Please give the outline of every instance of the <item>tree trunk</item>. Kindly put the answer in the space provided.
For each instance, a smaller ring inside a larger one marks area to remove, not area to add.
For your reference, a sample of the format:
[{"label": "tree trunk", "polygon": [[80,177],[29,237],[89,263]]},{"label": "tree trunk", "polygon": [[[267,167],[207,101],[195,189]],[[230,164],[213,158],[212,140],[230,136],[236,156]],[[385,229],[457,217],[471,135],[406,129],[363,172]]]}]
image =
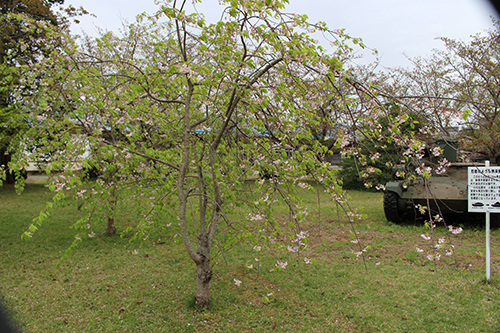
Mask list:
[{"label": "tree trunk", "polygon": [[212,272],[210,264],[210,248],[207,235],[203,233],[200,237],[199,245],[197,253],[200,259],[197,263],[197,286],[195,298],[195,305],[202,308],[207,308],[211,302],[210,295],[209,285],[212,277]]},{"label": "tree trunk", "polygon": [[111,194],[111,199],[107,199],[109,200],[108,212],[108,216],[107,231],[108,235],[115,235],[117,230],[116,230],[114,218],[116,213],[116,209],[118,198],[117,192],[115,187],[111,190],[110,196]]},{"label": "tree trunk", "polygon": [[207,308],[210,304],[211,299],[210,296],[209,284],[212,276],[212,271],[210,265],[210,259],[205,257],[200,264],[197,264],[197,284],[195,300],[195,305],[202,308]]},{"label": "tree trunk", "polygon": [[116,227],[114,225],[114,219],[112,218],[108,218],[107,229],[107,231],[108,235],[112,235],[116,234]]}]

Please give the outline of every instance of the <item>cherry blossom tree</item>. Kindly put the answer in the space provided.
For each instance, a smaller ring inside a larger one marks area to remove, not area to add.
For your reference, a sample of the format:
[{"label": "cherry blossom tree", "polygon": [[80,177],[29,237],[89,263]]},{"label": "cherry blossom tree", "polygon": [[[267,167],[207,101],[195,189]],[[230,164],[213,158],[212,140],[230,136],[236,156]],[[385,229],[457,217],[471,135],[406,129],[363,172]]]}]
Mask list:
[{"label": "cherry blossom tree", "polygon": [[[349,42],[354,40],[340,31],[330,31],[323,23],[309,24],[305,16],[283,13],[286,1],[228,1],[221,21],[208,25],[200,14],[188,14],[188,1],[168,1],[152,16],[143,15],[120,36],[109,32],[96,40],[88,39],[77,44],[67,33],[59,35],[66,45],[41,63],[30,67],[28,80],[39,80],[41,89],[19,102],[33,123],[25,138],[26,145],[33,148],[30,159],[46,158],[45,172],[57,172],[50,187],[55,193],[53,201],[47,204],[47,210],[71,193],[85,204],[88,214],[73,226],[78,231],[71,249],[86,237],[93,237],[99,211],[104,215],[109,233],[115,232],[116,203],[120,193],[131,188],[139,192],[147,186],[155,188],[146,203],[153,213],[162,209],[167,198],[175,197],[173,218],[179,221],[179,232],[187,252],[196,266],[197,286],[195,299],[198,306],[205,307],[210,303],[209,284],[212,278],[212,260],[217,234],[224,230],[231,234],[245,235],[255,243],[254,249],[283,240],[290,251],[299,253],[307,242],[307,234],[301,223],[309,213],[292,194],[295,187],[309,188],[304,179],[314,179],[341,205],[345,203],[345,195],[335,179],[333,169],[320,158],[328,149],[315,134],[327,118],[318,117],[318,110],[333,100],[345,106],[352,102],[337,86],[352,82],[339,56],[350,52]],[[286,229],[274,221],[271,208],[279,200],[289,206],[290,214]],[[250,202],[238,197],[248,180],[256,180],[259,197]],[[310,35],[318,31],[328,37],[338,53],[328,55]],[[136,229],[136,236],[147,240],[151,232],[150,215],[145,214]],[[253,212],[247,217],[231,219],[233,206],[247,203]],[[49,215],[44,210],[23,236],[28,240]],[[90,168],[99,172],[98,181],[86,183],[82,173]],[[18,166],[26,162],[26,157],[19,153],[15,160]],[[288,263],[278,260],[276,266],[284,270]],[[282,237],[288,232],[293,234],[292,238]],[[258,177],[264,173],[268,175],[267,180]],[[332,94],[324,93],[330,87]],[[357,218],[352,212],[348,218]]]}]

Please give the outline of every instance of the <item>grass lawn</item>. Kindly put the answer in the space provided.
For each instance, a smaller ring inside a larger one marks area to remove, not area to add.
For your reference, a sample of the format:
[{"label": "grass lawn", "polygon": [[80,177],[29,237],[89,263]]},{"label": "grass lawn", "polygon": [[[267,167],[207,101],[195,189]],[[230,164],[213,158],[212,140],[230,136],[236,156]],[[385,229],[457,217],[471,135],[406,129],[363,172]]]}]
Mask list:
[{"label": "grass lawn", "polygon": [[[0,294],[20,329],[27,332],[361,332],[500,332],[500,230],[493,230],[491,236],[492,282],[485,282],[485,231],[477,226],[463,225],[464,231],[454,236],[442,226],[433,232],[435,239],[445,238],[444,247],[449,249],[454,244],[454,255],[447,257],[445,249],[440,249],[441,260],[434,262],[427,259],[426,255],[434,253],[431,243],[419,235],[430,232],[421,224],[394,225],[384,219],[381,193],[351,192],[353,206],[361,210],[366,217],[350,226],[327,203],[323,203],[318,217],[314,193],[304,193],[304,201],[312,205],[311,216],[316,222],[310,229],[310,244],[300,258],[293,254],[272,252],[261,258],[261,270],[256,269],[255,254],[249,244],[242,243],[215,259],[214,274],[211,285],[212,306],[202,311],[194,308],[195,267],[185,252],[179,237],[167,232],[157,235],[162,241],[151,243],[129,243],[130,237],[108,237],[101,234],[84,240],[76,251],[56,269],[56,263],[73,240],[75,232],[68,227],[82,215],[72,201],[56,208],[49,219],[29,242],[21,241],[21,235],[51,196],[42,185],[28,185],[23,195],[17,195],[11,187],[0,187],[0,249],[1,257]],[[116,221],[119,233],[134,222],[133,214],[125,213]],[[270,271],[278,259],[289,263],[285,270]],[[303,255],[316,260],[314,264],[305,265]],[[355,256],[364,248],[363,256]],[[243,281],[238,287],[234,279]]]}]

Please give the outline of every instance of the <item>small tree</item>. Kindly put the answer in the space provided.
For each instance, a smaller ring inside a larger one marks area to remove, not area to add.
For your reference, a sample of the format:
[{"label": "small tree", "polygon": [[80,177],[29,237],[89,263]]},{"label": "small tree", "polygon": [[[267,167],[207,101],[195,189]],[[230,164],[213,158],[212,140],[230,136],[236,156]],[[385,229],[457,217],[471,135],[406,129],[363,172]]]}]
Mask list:
[{"label": "small tree", "polygon": [[[291,213],[287,229],[303,238],[301,222],[307,214],[291,195],[295,186],[308,187],[302,180],[307,177],[318,180],[340,205],[344,202],[343,193],[335,180],[332,168],[316,157],[325,153],[325,146],[314,138],[313,131],[320,126],[316,111],[318,105],[326,105],[323,89],[348,80],[337,57],[326,55],[309,34],[317,30],[332,37],[332,43],[343,53],[350,51],[346,44],[350,38],[339,32],[331,32],[322,24],[310,25],[304,16],[281,13],[286,2],[265,0],[250,2],[230,1],[224,12],[224,20],[208,26],[200,15],[186,14],[186,0],[165,5],[152,17],[141,16],[122,39],[109,32],[95,42],[89,40],[78,46],[67,36],[61,36],[67,43],[65,48],[53,53],[51,59],[35,66],[43,88],[22,102],[30,118],[41,120],[28,131],[28,142],[41,141],[42,145],[32,154],[52,156],[46,170],[63,170],[50,187],[56,192],[55,201],[67,195],[61,189],[73,189],[76,196],[85,197],[84,193],[110,198],[113,204],[117,188],[157,184],[155,198],[177,197],[177,218],[186,251],[196,265],[197,277],[196,304],[204,308],[210,304],[209,284],[212,277],[212,253],[216,234],[223,223],[235,233],[248,234],[258,244],[275,241],[277,235],[288,232],[273,222],[270,208],[277,199],[288,204]],[[259,181],[261,197],[249,204],[254,213],[236,223],[228,218],[232,206],[243,202],[238,196],[246,180],[258,175],[264,169],[271,175],[269,181]],[[87,192],[78,170],[92,167],[109,175]],[[138,234],[146,238],[150,230],[146,219],[138,223]],[[25,234],[28,239],[46,217],[43,212]],[[90,229],[93,214],[75,223],[77,228]],[[161,199],[150,200],[151,210],[160,209]],[[346,96],[334,88],[335,99],[341,102]],[[76,235],[75,244],[79,242],[87,232]]]}]

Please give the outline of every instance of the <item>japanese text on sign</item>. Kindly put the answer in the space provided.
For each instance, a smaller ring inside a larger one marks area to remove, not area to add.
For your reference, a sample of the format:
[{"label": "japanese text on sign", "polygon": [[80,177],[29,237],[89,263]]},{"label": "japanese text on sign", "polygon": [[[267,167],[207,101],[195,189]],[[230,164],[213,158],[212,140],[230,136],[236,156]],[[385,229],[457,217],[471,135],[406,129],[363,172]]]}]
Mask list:
[{"label": "japanese text on sign", "polygon": [[468,167],[468,212],[500,212],[500,167]]}]

